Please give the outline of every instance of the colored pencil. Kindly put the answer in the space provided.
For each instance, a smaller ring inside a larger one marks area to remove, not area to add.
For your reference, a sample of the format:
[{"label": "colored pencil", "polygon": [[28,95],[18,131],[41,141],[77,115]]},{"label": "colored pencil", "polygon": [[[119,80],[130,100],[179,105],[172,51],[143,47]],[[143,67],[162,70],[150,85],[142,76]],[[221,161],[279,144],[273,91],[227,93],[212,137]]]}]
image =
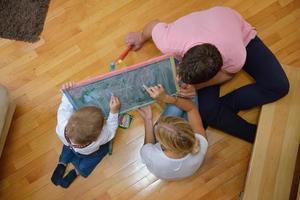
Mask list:
[{"label": "colored pencil", "polygon": [[119,56],[117,60],[117,61],[122,60],[124,60],[126,56],[127,56],[129,52],[133,47],[133,45],[131,45],[127,47]]}]

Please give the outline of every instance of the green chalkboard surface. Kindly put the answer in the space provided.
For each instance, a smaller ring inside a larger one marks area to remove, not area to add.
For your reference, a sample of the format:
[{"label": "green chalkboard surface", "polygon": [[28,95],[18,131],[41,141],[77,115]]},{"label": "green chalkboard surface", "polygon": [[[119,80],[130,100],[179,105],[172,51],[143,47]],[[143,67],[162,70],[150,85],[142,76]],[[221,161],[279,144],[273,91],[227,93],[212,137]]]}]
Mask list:
[{"label": "green chalkboard surface", "polygon": [[101,108],[106,118],[109,113],[109,102],[111,95],[117,96],[120,100],[121,104],[120,113],[122,113],[147,105],[155,102],[143,88],[143,84],[147,86],[153,86],[158,84],[162,84],[169,95],[175,95],[178,89],[176,78],[175,58],[171,56],[162,56],[142,63],[111,72],[107,74],[88,80],[80,82],[77,86],[63,91],[73,106],[75,110],[85,106],[95,106]]}]

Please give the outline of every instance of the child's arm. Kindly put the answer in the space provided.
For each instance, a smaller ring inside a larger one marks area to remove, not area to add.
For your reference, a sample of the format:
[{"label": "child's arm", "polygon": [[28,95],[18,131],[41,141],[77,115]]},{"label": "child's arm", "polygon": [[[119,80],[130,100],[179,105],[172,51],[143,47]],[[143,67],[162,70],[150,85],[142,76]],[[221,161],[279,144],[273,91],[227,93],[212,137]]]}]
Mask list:
[{"label": "child's arm", "polygon": [[182,98],[178,98],[167,95],[166,95],[164,99],[162,101],[166,103],[170,103],[175,105],[181,109],[187,112],[188,116],[188,120],[190,123],[190,124],[195,132],[200,134],[206,138],[206,134],[202,121],[201,116],[197,108],[194,103],[190,100],[189,100]]},{"label": "child's arm", "polygon": [[140,108],[137,110],[143,119],[144,120],[145,128],[145,133],[144,144],[153,144],[155,143],[155,139],[153,129],[153,123],[152,110],[150,105],[149,105],[142,108]]},{"label": "child's arm", "polygon": [[98,142],[100,144],[104,144],[108,142],[113,139],[116,133],[116,131],[118,127],[118,114],[120,107],[120,102],[117,96],[111,96],[110,102],[109,104],[110,108],[110,112],[102,131],[101,130],[100,140],[96,142]]},{"label": "child's arm", "polygon": [[145,25],[142,31],[143,32],[132,32],[127,35],[125,39],[125,42],[128,46],[133,45],[133,50],[135,51],[141,48],[145,42],[152,38],[152,31],[154,27],[160,21],[156,20],[154,20]]},{"label": "child's arm", "polygon": [[109,103],[110,109],[110,113],[108,118],[107,121],[108,126],[110,126],[114,131],[115,133],[118,126],[118,115],[120,108],[121,105],[118,97],[112,95]]},{"label": "child's arm", "polygon": [[187,112],[188,116],[188,120],[190,123],[194,131],[202,135],[206,138],[206,133],[202,123],[202,120],[199,112],[197,108],[191,100],[183,99],[184,98],[173,97],[165,93],[164,88],[160,85],[152,87],[145,87],[145,88],[151,97],[157,100],[176,105],[178,107],[183,110]]},{"label": "child's arm", "polygon": [[72,106],[66,96],[63,93],[61,103],[59,106],[57,114],[57,121],[56,132],[60,139],[65,145],[69,145],[65,138],[64,131],[65,133],[65,128],[71,115],[73,114],[74,110]]},{"label": "child's arm", "polygon": [[220,70],[214,77],[207,81],[202,83],[196,84],[193,86],[197,89],[199,89],[214,85],[218,85],[226,82],[232,79],[234,75],[235,74],[231,74],[224,71]]}]

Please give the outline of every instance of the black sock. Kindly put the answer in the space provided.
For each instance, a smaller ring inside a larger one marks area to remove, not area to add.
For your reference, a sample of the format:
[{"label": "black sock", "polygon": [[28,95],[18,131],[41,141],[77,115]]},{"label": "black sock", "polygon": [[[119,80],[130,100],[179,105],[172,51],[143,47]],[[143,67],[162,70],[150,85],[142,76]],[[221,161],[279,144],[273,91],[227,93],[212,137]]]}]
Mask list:
[{"label": "black sock", "polygon": [[54,185],[60,185],[60,184],[62,181],[64,173],[65,172],[66,166],[62,164],[58,164],[54,171],[52,175],[51,180]]},{"label": "black sock", "polygon": [[74,169],[70,171],[63,179],[61,183],[61,186],[64,188],[68,188],[71,183],[76,179],[77,175],[76,170]]}]

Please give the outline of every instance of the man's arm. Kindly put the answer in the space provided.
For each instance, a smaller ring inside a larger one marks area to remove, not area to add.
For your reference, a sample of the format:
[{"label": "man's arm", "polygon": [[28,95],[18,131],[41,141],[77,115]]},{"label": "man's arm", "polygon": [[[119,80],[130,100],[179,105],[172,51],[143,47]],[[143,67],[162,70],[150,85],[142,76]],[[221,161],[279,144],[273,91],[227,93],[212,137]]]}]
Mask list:
[{"label": "man's arm", "polygon": [[209,86],[218,85],[226,82],[233,78],[234,75],[232,74],[230,74],[224,71],[220,70],[214,77],[207,81],[202,83],[196,84],[194,84],[194,87],[197,89],[201,89]]},{"label": "man's arm", "polygon": [[158,20],[154,20],[145,25],[145,27],[143,29],[142,34],[142,38],[144,42],[152,38],[152,31],[156,24],[160,23],[159,22]]},{"label": "man's arm", "polygon": [[230,74],[226,72],[222,71],[219,71],[213,78],[207,81],[202,83],[196,84],[191,85],[183,83],[180,89],[177,93],[178,96],[186,98],[191,98],[195,96],[196,94],[196,90],[204,88],[209,86],[222,84],[223,83],[233,78],[234,74]]}]

